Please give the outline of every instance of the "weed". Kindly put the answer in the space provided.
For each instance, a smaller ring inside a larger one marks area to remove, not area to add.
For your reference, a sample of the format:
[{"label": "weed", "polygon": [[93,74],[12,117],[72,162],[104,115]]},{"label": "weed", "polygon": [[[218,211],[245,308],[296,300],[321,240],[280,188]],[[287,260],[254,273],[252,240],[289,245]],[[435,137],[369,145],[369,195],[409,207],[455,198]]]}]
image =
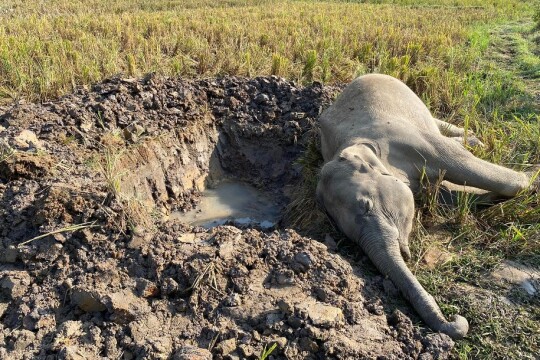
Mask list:
[{"label": "weed", "polygon": [[272,57],[272,61],[271,74],[276,76],[283,75],[285,74],[287,65],[288,65],[288,59],[278,54],[273,54]]},{"label": "weed", "polygon": [[216,262],[214,261],[208,263],[200,273],[195,277],[191,286],[184,290],[183,289],[183,293],[187,294],[198,290],[205,284],[223,296],[224,294],[219,288],[216,277],[216,266],[218,266]]},{"label": "weed", "polygon": [[132,76],[136,74],[136,61],[134,56],[132,55],[134,54],[128,54],[127,57],[127,70],[128,74]]},{"label": "weed", "polygon": [[416,196],[419,198],[419,203],[423,205],[423,209],[429,214],[433,216],[437,215],[438,213],[440,196],[441,186],[444,176],[444,172],[441,172],[437,181],[432,185],[426,173],[426,168],[427,167],[423,166],[420,172],[420,179],[421,189]]},{"label": "weed", "polygon": [[15,150],[10,147],[8,143],[2,140],[0,140],[0,163],[1,163],[7,160],[15,154]]},{"label": "weed", "polygon": [[103,147],[103,151],[100,155],[89,160],[89,165],[97,167],[97,170],[101,173],[104,178],[108,193],[105,202],[108,206],[115,200],[122,210],[121,215],[117,220],[119,224],[118,228],[123,229],[134,228],[137,226],[141,226],[145,228],[153,227],[153,223],[150,209],[137,197],[137,194],[126,194],[122,189],[122,178],[126,175],[126,171],[122,169],[122,160],[125,154],[126,149],[121,149],[117,143],[119,140],[114,132],[111,135],[103,138],[107,144]]},{"label": "weed", "polygon": [[533,18],[534,21],[536,26],[535,25],[535,29],[540,29],[540,6],[538,6],[535,11]]},{"label": "weed", "polygon": [[303,70],[303,77],[309,82],[311,82],[314,76],[314,72],[317,61],[317,52],[314,50],[309,50],[306,55],[305,61],[304,62],[305,64]]},{"label": "weed", "polygon": [[333,228],[326,215],[322,212],[317,203],[315,194],[319,176],[319,172],[323,162],[323,159],[319,149],[318,139],[314,136],[308,145],[302,156],[297,161],[297,165],[302,166],[302,180],[296,187],[291,199],[285,211],[285,218],[290,226],[307,232],[315,236],[324,236],[325,233],[332,232]]},{"label": "weed", "polygon": [[87,223],[75,224],[77,225],[72,225],[62,228],[43,234],[22,242],[18,245],[19,247],[27,244],[31,242],[51,235],[58,234],[66,232],[73,232],[87,228],[93,227],[97,227],[99,225],[95,225],[95,222],[85,222]]},{"label": "weed", "polygon": [[262,351],[260,357],[259,355],[259,360],[266,360],[277,347],[277,343],[274,343],[271,347],[267,349],[267,346],[265,345]]},{"label": "weed", "polygon": [[112,196],[118,197],[120,194],[120,187],[121,179],[123,175],[120,171],[118,164],[118,162],[122,154],[122,152],[116,149],[109,147],[104,148],[103,160],[101,164],[101,171],[106,181],[107,187]]}]

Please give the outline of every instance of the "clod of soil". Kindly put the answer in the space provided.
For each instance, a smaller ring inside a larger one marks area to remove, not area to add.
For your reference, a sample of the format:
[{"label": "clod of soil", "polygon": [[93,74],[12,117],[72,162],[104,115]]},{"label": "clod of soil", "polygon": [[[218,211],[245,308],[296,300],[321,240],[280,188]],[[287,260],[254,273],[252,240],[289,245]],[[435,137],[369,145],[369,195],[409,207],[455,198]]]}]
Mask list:
[{"label": "clod of soil", "polygon": [[316,130],[316,119],[322,108],[328,105],[338,89],[315,84],[305,88],[276,77],[249,79],[235,78],[192,81],[151,76],[141,79],[113,79],[47,104],[18,103],[0,113],[0,358],[46,359],[52,357],[71,359],[94,358],[257,359],[265,347],[278,344],[270,359],[446,358],[454,343],[445,335],[431,334],[424,328],[413,325],[407,305],[388,305],[397,295],[381,276],[366,273],[365,267],[346,256],[334,253],[335,242],[328,236],[324,244],[285,228],[266,230],[251,224],[242,229],[228,225],[207,229],[182,223],[182,217],[165,221],[172,211],[188,211],[197,206],[204,186],[226,179],[243,182],[272,194],[276,203],[284,205],[299,176],[299,166],[295,163]]}]

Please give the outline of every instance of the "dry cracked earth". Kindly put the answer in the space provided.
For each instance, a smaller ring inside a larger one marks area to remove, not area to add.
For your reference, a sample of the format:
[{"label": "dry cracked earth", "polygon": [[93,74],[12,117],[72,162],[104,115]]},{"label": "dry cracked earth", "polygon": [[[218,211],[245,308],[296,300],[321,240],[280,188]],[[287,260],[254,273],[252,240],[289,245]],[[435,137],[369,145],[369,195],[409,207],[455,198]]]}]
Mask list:
[{"label": "dry cracked earth", "polygon": [[295,162],[313,136],[319,112],[329,104],[340,88],[314,84],[305,88],[276,77],[248,79],[240,78],[188,80],[150,75],[142,79],[114,78],[49,103],[18,103],[0,110],[0,359],[260,359],[263,350],[276,346],[267,359],[446,359],[454,344],[446,335],[434,334],[425,328],[390,283],[362,262],[336,250],[335,242],[307,237],[282,224],[269,229],[226,225],[208,229],[183,223],[181,219],[167,220],[170,211],[186,211],[196,206],[205,183],[230,177],[271,193],[284,205],[300,178],[300,166]]}]

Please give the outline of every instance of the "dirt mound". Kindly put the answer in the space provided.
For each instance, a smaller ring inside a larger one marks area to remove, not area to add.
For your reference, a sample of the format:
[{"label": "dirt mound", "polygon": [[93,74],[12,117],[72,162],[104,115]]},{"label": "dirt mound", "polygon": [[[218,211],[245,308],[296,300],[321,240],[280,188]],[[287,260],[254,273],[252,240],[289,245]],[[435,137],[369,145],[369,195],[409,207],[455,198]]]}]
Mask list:
[{"label": "dirt mound", "polygon": [[172,210],[186,211],[196,206],[203,187],[229,177],[272,192],[283,205],[300,174],[296,161],[313,135],[317,116],[339,89],[315,84],[305,88],[276,77],[251,79],[233,78],[193,81],[150,76],[144,79],[113,79],[47,104],[19,103],[0,112],[0,358],[125,358],[222,359],[259,358],[264,348],[277,344],[269,358],[340,358],[445,358],[454,344],[449,338],[412,325],[410,309],[399,302],[395,288],[360,262],[334,252],[319,242],[284,228],[267,230],[221,226],[209,230],[166,219]]}]

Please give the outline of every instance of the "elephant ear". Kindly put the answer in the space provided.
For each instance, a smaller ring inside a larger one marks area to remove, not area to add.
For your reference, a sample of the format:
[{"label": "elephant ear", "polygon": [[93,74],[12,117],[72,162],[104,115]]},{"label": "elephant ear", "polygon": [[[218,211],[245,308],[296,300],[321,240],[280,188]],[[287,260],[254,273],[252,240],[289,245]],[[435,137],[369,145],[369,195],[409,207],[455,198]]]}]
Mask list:
[{"label": "elephant ear", "polygon": [[370,199],[365,197],[363,198],[358,199],[357,211],[355,215],[355,222],[357,223],[361,223],[363,218],[371,212],[373,208],[373,201]]}]

